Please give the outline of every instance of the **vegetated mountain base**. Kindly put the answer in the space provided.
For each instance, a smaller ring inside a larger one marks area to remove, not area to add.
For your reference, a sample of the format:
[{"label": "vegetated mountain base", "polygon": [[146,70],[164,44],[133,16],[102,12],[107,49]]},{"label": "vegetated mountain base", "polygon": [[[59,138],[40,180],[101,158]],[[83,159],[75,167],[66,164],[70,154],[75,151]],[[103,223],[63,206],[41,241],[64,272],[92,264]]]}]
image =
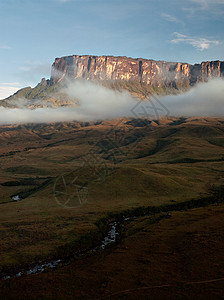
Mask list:
[{"label": "vegetated mountain base", "polygon": [[[0,267],[1,273],[26,266],[36,262],[68,255],[92,246],[100,241],[104,233],[108,218],[114,213],[150,206],[157,207],[168,204],[177,205],[182,202],[202,197],[207,194],[211,185],[220,186],[224,184],[224,118],[163,118],[159,120],[141,119],[123,119],[91,123],[85,122],[81,123],[31,124],[0,127],[1,152],[0,157],[1,176],[0,181],[0,212],[1,218],[0,231],[1,239],[0,254],[1,258]],[[181,284],[224,277],[222,273],[223,255],[223,239],[218,236],[222,234],[221,219],[223,204],[217,206],[199,207],[187,212],[179,212],[171,213],[171,218],[152,224],[147,216],[125,225],[126,239],[120,246],[106,250],[98,255],[78,261],[53,273],[42,274],[1,283],[3,294],[10,297],[17,292],[23,297],[33,298],[43,297],[44,293],[51,298],[57,296],[95,298],[131,289],[130,298],[144,295],[150,286],[170,285],[168,295],[184,295],[190,286]],[[206,285],[206,289],[218,297],[222,291],[220,281]],[[74,187],[87,188],[88,194],[81,204]],[[167,288],[150,291],[156,300],[163,297]],[[204,259],[196,270],[195,264],[202,252]],[[45,279],[59,288],[53,291]],[[196,293],[201,286],[193,285],[191,291]],[[8,292],[8,284],[13,284],[14,292]],[[22,200],[18,201],[11,199],[15,195],[19,195]],[[72,281],[72,286],[68,282],[68,276]],[[84,286],[84,278],[89,281]],[[215,247],[217,255],[213,256]],[[99,274],[101,266],[104,270]],[[31,295],[31,289],[36,292]],[[43,286],[38,290],[39,285]]]}]

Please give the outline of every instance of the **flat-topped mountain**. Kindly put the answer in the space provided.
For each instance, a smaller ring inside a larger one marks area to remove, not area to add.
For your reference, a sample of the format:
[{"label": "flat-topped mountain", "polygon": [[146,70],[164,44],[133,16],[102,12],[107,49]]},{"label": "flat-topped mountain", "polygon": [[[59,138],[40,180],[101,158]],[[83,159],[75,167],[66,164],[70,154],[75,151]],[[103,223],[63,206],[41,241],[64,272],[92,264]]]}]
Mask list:
[{"label": "flat-topped mountain", "polygon": [[18,103],[22,101],[22,105],[34,109],[40,107],[48,107],[69,106],[74,105],[74,99],[70,99],[68,95],[62,91],[62,87],[65,87],[68,81],[81,80],[81,79],[94,81],[112,89],[119,90],[126,89],[132,94],[143,99],[154,93],[159,95],[174,94],[187,90],[192,86],[200,82],[205,82],[214,77],[224,77],[224,61],[219,61],[203,62],[199,64],[192,65],[187,63],[158,61],[138,58],[136,59],[122,56],[118,57],[110,56],[73,55],[60,58],[56,58],[52,66],[51,78],[48,80],[42,79],[40,83],[34,88],[28,87],[20,90],[13,95],[0,102],[0,106],[11,107],[18,107]]},{"label": "flat-topped mountain", "polygon": [[102,80],[123,81],[136,81],[139,83],[149,85],[153,87],[169,87],[180,88],[186,86],[193,85],[198,82],[206,81],[210,78],[224,76],[224,62],[219,61],[203,62],[200,64],[191,65],[187,63],[170,62],[149,60],[148,59],[107,56],[90,56],[86,55],[82,56],[74,55],[55,59],[52,68],[51,82],[56,83],[66,77],[73,79]]}]

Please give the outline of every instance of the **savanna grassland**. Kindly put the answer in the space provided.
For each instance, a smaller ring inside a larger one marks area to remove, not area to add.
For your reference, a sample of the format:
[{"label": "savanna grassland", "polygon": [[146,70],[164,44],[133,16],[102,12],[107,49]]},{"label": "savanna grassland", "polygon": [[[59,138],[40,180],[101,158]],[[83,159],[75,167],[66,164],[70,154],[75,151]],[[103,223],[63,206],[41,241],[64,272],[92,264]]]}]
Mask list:
[{"label": "savanna grassland", "polygon": [[[0,156],[0,240],[0,273],[20,268],[38,261],[65,256],[97,244],[103,237],[107,218],[113,213],[119,213],[141,207],[171,205],[208,196],[212,185],[219,186],[224,185],[224,118],[163,118],[159,120],[122,119],[92,123],[76,123],[35,124],[0,126],[1,151]],[[52,272],[1,282],[3,294],[7,298],[54,298],[99,298],[103,296],[126,297],[133,299],[146,297],[148,290],[142,287],[166,284],[171,285],[169,291],[161,289],[153,290],[151,296],[145,299],[162,299],[166,293],[175,299],[175,295],[187,295],[189,289],[197,294],[200,286],[182,288],[183,282],[206,280],[210,278],[223,277],[223,258],[221,254],[223,243],[221,237],[223,233],[222,222],[223,204],[204,207],[195,207],[188,211],[175,211],[170,218],[159,218],[151,222],[147,216],[125,225],[125,238],[121,244],[102,253],[75,261],[70,265]],[[205,255],[200,268],[195,264],[201,253]],[[217,254],[206,264],[205,257],[209,258],[217,246]],[[215,296],[219,297],[222,292],[220,281]],[[120,291],[134,289],[131,293],[114,295]],[[17,202],[12,199],[13,195],[18,195],[23,199]],[[87,194],[83,195],[77,194],[77,186]],[[9,291],[10,283],[14,292]],[[104,219],[104,223],[99,222]]]}]

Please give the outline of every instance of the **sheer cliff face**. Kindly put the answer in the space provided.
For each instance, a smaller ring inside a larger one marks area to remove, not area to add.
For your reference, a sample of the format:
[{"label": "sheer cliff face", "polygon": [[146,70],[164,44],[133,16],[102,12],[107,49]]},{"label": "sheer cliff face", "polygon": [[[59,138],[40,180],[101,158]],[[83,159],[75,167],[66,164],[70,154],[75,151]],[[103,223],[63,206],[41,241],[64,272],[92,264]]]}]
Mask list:
[{"label": "sheer cliff face", "polygon": [[56,83],[67,77],[71,79],[103,80],[115,80],[135,81],[152,86],[163,87],[161,86],[174,87],[189,86],[202,81],[206,81],[210,78],[224,76],[224,62],[217,61],[209,62],[204,62],[200,64],[192,65],[185,63],[173,63],[161,61],[157,61],[142,59],[136,59],[124,57],[102,56],[81,56],[76,55],[59,58],[56,58],[52,68],[51,82]]}]

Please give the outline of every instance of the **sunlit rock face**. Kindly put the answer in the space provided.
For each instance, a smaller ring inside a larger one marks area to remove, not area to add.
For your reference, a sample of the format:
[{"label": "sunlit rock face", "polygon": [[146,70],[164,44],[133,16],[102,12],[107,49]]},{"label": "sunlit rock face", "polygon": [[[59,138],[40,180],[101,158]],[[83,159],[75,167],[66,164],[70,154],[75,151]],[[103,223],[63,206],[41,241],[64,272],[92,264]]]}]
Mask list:
[{"label": "sunlit rock face", "polygon": [[183,63],[159,61],[150,60],[138,58],[137,59],[125,57],[101,56],[74,55],[55,59],[52,68],[51,82],[53,83],[60,82],[63,78],[95,80],[109,80],[118,81],[122,80],[127,81],[135,81],[152,86],[163,87],[178,87],[182,86],[186,87],[191,86],[198,82],[206,81],[212,77],[219,77],[224,76],[224,62],[219,61],[203,62],[200,64],[191,65],[187,63]]}]

